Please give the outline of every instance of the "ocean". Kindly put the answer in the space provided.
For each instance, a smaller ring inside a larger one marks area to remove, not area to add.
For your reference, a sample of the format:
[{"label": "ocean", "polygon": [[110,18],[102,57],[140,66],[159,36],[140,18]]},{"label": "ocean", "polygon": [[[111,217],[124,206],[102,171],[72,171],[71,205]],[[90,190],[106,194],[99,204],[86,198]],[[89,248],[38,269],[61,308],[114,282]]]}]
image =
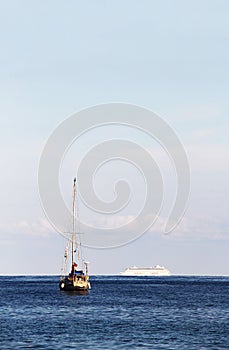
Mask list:
[{"label": "ocean", "polygon": [[10,277],[0,276],[0,322],[1,328],[0,349],[127,349],[178,349],[182,350],[203,349],[229,349],[229,277],[184,277],[180,276],[158,277],[91,276],[91,289],[88,295],[82,295],[60,291],[58,284],[59,280],[58,276],[24,276]]}]

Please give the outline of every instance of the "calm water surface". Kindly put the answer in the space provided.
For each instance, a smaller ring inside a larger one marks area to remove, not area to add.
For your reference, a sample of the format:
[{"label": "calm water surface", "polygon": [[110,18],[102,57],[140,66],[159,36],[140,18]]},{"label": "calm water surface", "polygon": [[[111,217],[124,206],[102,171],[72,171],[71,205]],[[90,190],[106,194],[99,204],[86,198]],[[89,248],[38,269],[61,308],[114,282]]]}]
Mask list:
[{"label": "calm water surface", "polygon": [[160,349],[189,349],[229,349],[229,277],[131,277],[91,277],[92,289],[88,295],[80,295],[60,291],[58,285],[58,277],[24,277],[0,277],[0,324],[1,330],[0,349]]}]

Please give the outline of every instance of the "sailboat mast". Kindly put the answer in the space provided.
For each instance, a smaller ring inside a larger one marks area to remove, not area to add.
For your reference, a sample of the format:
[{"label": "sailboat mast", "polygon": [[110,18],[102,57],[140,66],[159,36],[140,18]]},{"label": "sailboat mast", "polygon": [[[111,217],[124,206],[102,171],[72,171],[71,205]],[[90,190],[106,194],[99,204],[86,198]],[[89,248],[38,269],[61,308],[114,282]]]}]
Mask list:
[{"label": "sailboat mast", "polygon": [[75,212],[76,196],[76,178],[74,178],[73,191],[73,206],[72,210],[73,214],[73,221],[72,225],[73,223],[72,232],[72,265],[73,267],[74,259],[74,245],[76,237],[75,238],[76,233],[76,229],[75,225],[76,227],[75,218]]}]

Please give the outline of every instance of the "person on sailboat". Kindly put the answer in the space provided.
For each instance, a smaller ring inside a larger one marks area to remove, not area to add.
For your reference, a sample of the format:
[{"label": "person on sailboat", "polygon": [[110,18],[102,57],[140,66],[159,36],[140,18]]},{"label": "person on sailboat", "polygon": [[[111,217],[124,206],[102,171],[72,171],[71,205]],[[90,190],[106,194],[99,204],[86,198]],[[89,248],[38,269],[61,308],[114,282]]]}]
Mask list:
[{"label": "person on sailboat", "polygon": [[73,277],[75,273],[76,269],[77,271],[77,267],[78,265],[74,262],[73,261],[71,273],[69,275]]}]

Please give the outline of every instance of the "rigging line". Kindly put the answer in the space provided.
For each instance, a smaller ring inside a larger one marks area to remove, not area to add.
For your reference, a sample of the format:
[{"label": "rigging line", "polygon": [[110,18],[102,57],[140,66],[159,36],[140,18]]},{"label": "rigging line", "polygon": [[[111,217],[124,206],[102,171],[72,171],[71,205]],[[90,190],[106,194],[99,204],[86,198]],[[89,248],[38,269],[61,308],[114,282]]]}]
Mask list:
[{"label": "rigging line", "polygon": [[73,193],[73,199],[72,210],[73,214],[72,231],[73,229],[72,236],[72,264],[73,266],[74,258],[74,243],[76,240],[76,233],[75,226],[76,228],[75,217],[75,209],[76,201],[75,203],[76,199],[76,178],[74,178]]},{"label": "rigging line", "polygon": [[[79,200],[78,193],[79,195],[78,186],[76,186],[76,209],[77,207],[76,214],[78,226],[78,231],[80,234],[80,228],[79,213]],[[79,233],[79,247],[81,259],[83,262],[82,247],[81,236]]]},{"label": "rigging line", "polygon": [[70,241],[68,238],[67,243],[65,246],[65,252],[64,256],[63,263],[61,270],[62,272],[62,276],[65,276],[66,274],[67,268],[68,258],[70,250]]}]

